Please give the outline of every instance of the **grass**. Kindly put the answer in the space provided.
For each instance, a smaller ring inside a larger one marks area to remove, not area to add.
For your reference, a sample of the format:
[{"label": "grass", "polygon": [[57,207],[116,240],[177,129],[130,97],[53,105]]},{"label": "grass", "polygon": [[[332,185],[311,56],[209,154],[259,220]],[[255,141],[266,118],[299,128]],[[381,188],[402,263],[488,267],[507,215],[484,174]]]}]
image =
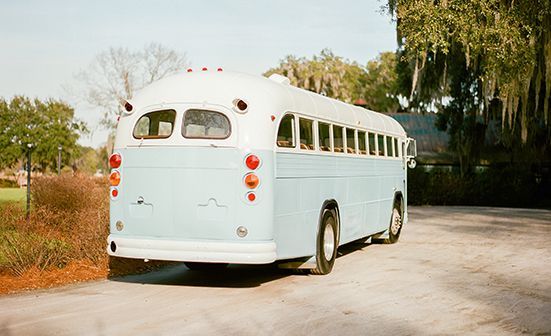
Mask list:
[{"label": "grass", "polygon": [[0,188],[0,204],[3,203],[12,202],[24,204],[26,197],[26,189],[14,188]]}]

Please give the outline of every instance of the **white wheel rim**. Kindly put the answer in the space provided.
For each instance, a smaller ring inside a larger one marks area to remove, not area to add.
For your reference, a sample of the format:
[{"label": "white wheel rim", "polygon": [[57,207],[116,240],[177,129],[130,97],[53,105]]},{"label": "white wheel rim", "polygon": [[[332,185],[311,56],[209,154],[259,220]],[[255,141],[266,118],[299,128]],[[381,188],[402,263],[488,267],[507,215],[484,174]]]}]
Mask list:
[{"label": "white wheel rim", "polygon": [[326,221],[326,223],[324,231],[324,246],[323,244],[324,252],[325,260],[330,261],[333,257],[335,246],[335,240],[334,238],[335,236],[332,224],[333,224],[334,221],[332,217]]},{"label": "white wheel rim", "polygon": [[393,235],[397,235],[399,231],[402,224],[401,216],[399,210],[395,208],[394,207],[392,215],[391,224],[390,228]]}]

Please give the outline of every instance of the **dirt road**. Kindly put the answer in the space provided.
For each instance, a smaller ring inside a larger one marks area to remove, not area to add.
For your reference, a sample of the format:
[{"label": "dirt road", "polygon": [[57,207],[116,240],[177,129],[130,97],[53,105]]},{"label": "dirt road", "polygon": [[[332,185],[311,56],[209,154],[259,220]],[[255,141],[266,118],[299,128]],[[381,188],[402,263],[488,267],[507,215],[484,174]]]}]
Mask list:
[{"label": "dirt road", "polygon": [[266,267],[250,267],[234,266],[222,273],[214,274],[188,271],[183,265],[150,274],[1,297],[0,302],[0,335],[134,335],[138,334],[303,335],[425,335],[459,334],[476,335],[540,334],[551,335],[551,211],[487,208],[447,207],[423,207],[410,209],[410,223],[404,229],[400,242],[394,245],[353,244],[343,248],[332,273],[327,276],[294,275],[289,272]]}]

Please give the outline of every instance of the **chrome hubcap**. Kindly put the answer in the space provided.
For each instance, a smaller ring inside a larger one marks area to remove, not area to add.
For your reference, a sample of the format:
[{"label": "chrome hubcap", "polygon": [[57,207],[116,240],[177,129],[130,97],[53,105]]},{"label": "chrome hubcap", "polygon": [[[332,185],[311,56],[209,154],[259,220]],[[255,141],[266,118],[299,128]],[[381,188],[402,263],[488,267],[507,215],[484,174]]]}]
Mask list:
[{"label": "chrome hubcap", "polygon": [[393,211],[392,216],[390,229],[393,235],[399,234],[398,233],[402,224],[402,219],[400,213],[398,209],[394,208]]},{"label": "chrome hubcap", "polygon": [[329,261],[332,259],[335,247],[334,244],[334,240],[335,234],[333,228],[334,219],[331,216],[326,222],[324,233],[324,255],[326,260]]}]

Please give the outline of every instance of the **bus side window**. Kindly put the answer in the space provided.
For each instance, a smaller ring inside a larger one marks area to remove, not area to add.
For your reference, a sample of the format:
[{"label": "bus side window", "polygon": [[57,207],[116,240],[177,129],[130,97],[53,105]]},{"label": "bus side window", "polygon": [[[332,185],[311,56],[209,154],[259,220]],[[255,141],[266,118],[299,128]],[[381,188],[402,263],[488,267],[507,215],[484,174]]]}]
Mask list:
[{"label": "bus side window", "polygon": [[393,144],[393,138],[389,136],[384,137],[386,138],[387,152],[387,156],[392,157],[394,157]]},{"label": "bus side window", "polygon": [[340,153],[344,152],[344,147],[343,134],[344,132],[343,127],[339,126],[333,125],[333,136],[334,152],[338,152]]},{"label": "bus side window", "polygon": [[367,153],[366,146],[366,133],[363,131],[358,131],[358,144],[359,154],[364,155],[368,154]]},{"label": "bus side window", "polygon": [[398,139],[396,138],[394,138],[394,155],[395,157],[399,157],[399,150]]},{"label": "bus side window", "polygon": [[346,139],[347,153],[351,154],[355,153],[355,145],[354,130],[349,128],[346,128]]},{"label": "bus side window", "polygon": [[384,135],[379,134],[377,135],[378,145],[378,155],[381,156],[385,156],[385,146]]},{"label": "bus side window", "polygon": [[278,130],[277,139],[277,146],[280,147],[295,148],[295,124],[294,115],[290,114],[286,114],[282,119]]},{"label": "bus side window", "polygon": [[331,151],[330,132],[330,125],[325,123],[319,122],[318,123],[319,143],[319,147],[321,151]]},{"label": "bus side window", "polygon": [[299,128],[300,144],[300,148],[307,150],[314,150],[314,140],[313,125],[313,121],[308,119],[299,118]]},{"label": "bus side window", "polygon": [[377,155],[376,142],[376,134],[370,132],[368,133],[369,145],[368,149],[369,151],[369,155]]}]

